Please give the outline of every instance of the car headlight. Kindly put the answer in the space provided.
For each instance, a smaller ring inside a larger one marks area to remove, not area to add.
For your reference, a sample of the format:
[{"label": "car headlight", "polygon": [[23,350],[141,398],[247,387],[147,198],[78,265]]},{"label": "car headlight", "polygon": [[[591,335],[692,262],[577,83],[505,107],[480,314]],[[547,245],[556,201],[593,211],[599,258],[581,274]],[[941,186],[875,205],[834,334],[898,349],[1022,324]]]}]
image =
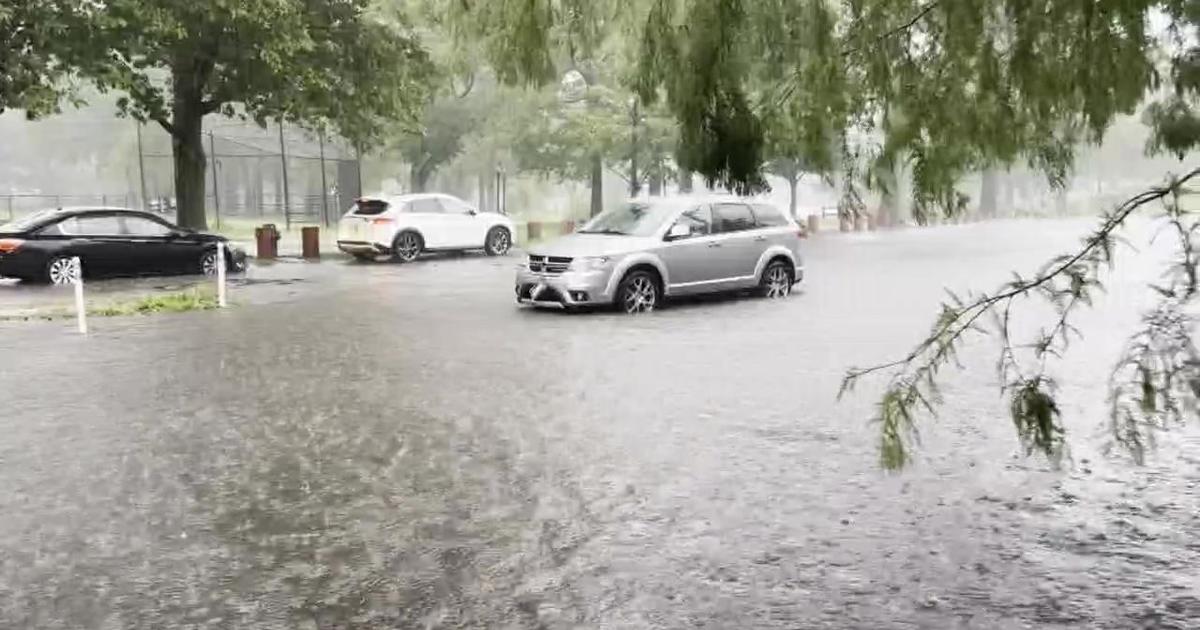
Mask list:
[{"label": "car headlight", "polygon": [[606,256],[600,256],[598,257],[585,257],[575,258],[571,263],[570,267],[572,271],[579,271],[583,272],[600,270],[605,268],[612,260]]}]

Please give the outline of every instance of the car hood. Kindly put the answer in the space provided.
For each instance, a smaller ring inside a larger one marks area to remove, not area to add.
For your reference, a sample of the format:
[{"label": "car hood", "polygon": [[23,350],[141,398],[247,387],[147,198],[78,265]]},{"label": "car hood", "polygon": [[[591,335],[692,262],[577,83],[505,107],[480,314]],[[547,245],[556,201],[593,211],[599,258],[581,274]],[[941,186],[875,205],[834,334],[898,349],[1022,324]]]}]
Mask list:
[{"label": "car hood", "polygon": [[576,233],[562,237],[552,241],[529,248],[530,255],[541,256],[569,257],[574,258],[579,257],[617,255],[647,249],[658,241],[651,237],[626,236],[601,234],[580,234]]}]

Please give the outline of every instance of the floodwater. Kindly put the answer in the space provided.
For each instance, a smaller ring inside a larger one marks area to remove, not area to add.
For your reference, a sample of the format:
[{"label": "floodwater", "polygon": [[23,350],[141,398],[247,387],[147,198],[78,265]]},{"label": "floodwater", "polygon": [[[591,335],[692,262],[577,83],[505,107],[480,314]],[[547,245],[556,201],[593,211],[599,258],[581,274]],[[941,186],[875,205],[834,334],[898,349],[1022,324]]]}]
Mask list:
[{"label": "floodwater", "polygon": [[835,396],[843,370],[903,354],[929,327],[944,286],[987,289],[1073,244],[1088,222],[1003,223],[811,239],[808,283],[787,301],[704,299],[636,318],[600,313],[576,316],[517,309],[511,298],[515,258],[447,257],[408,265],[329,264],[288,268],[307,279],[261,300],[252,285],[234,288],[239,307],[227,311],[93,321],[93,334],[81,339],[68,322],[0,324],[0,627],[113,629],[540,628],[1200,628],[1200,431],[1174,432],[1145,468],[1103,456],[1104,380],[1147,297],[1142,287],[1154,253],[1127,257],[1099,311],[1080,319],[1086,337],[1058,367],[1073,456],[1063,470],[1021,455],[996,386],[990,340],[975,341],[964,353],[964,370],[946,372],[943,414],[924,424],[917,463],[901,475],[879,471],[870,417],[878,384],[866,384],[839,404]]}]

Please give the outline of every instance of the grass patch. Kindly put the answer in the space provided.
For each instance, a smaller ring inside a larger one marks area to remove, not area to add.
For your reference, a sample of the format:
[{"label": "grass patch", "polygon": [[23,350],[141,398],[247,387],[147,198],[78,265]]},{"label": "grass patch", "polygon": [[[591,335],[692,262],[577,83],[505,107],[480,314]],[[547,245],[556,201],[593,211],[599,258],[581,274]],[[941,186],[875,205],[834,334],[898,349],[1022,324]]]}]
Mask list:
[{"label": "grass patch", "polygon": [[[87,315],[97,317],[114,317],[210,310],[218,308],[218,301],[215,291],[210,288],[205,287],[145,296],[133,299],[119,300],[88,307]],[[57,307],[10,314],[0,313],[0,321],[51,321],[75,318],[76,314],[72,308]]]},{"label": "grass patch", "polygon": [[183,291],[146,296],[138,299],[114,302],[106,305],[89,308],[88,314],[100,317],[109,317],[163,313],[175,313],[202,310],[210,310],[218,308],[218,298],[212,289],[195,288]]}]

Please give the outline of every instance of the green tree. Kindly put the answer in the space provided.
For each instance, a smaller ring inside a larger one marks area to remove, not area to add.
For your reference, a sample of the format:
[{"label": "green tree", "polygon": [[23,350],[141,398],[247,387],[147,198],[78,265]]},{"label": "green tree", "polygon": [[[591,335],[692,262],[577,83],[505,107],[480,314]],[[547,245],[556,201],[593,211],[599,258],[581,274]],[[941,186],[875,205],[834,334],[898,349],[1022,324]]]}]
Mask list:
[{"label": "green tree", "polygon": [[424,192],[431,177],[441,168],[452,161],[462,152],[464,139],[479,123],[480,114],[476,109],[480,100],[469,96],[461,98],[452,96],[436,101],[428,107],[416,131],[401,134],[397,147],[410,169],[410,186],[412,192]]},{"label": "green tree", "polygon": [[511,108],[513,115],[504,122],[504,131],[519,168],[552,175],[568,181],[588,181],[591,188],[591,214],[595,215],[603,209],[602,185],[605,168],[625,178],[622,167],[630,157],[630,115],[627,99],[619,92],[595,85],[589,87],[586,99],[578,103],[563,104],[554,92],[547,90],[526,94],[525,106]]},{"label": "green tree", "polygon": [[412,120],[425,96],[429,61],[416,40],[395,17],[371,13],[365,0],[319,0],[302,4],[280,0],[217,0],[201,3],[178,0],[113,0],[100,6],[89,3],[46,3],[52,22],[70,26],[56,40],[43,36],[25,46],[50,60],[35,95],[53,83],[55,69],[68,69],[93,82],[103,91],[112,90],[124,94],[118,102],[121,113],[143,121],[155,121],[171,134],[180,224],[191,227],[206,228],[204,201],[206,163],[201,133],[203,120],[209,114],[248,116],[263,125],[270,119],[300,123],[338,132],[360,149],[376,143],[386,122]]},{"label": "green tree", "polygon": [[[968,201],[956,186],[969,173],[1009,167],[1021,160],[1059,187],[1069,177],[1078,145],[1099,141],[1117,116],[1135,113],[1147,94],[1155,94],[1144,115],[1152,131],[1148,150],[1183,156],[1200,144],[1200,49],[1191,38],[1200,22],[1200,4],[1192,0],[1097,0],[1093,2],[1036,2],[1009,0],[651,0],[624,7],[625,40],[641,54],[635,82],[644,101],[663,99],[680,126],[678,166],[738,192],[761,190],[772,134],[791,127],[828,129],[830,138],[877,134],[878,146],[842,147],[845,207],[862,207],[857,183],[884,188],[901,169],[911,175],[913,212],[918,221],[962,212]],[[1118,206],[1078,250],[1050,262],[1031,278],[1019,277],[996,292],[948,301],[928,337],[900,361],[849,373],[847,386],[869,373],[890,372],[893,378],[880,405],[882,463],[891,468],[909,461],[906,447],[919,411],[937,406],[937,376],[964,337],[989,320],[1005,342],[999,366],[1019,436],[1030,449],[1055,456],[1062,452],[1062,429],[1047,364],[1068,345],[1071,316],[1088,303],[1112,260],[1113,232],[1152,201],[1165,201],[1178,255],[1164,282],[1155,285],[1162,299],[1133,340],[1111,383],[1113,436],[1139,454],[1148,432],[1200,410],[1200,354],[1193,343],[1200,223],[1179,200],[1198,171],[1185,173]],[[607,3],[577,14],[565,0],[512,0],[487,4],[487,28],[505,43],[488,49],[488,60],[511,82],[546,80],[565,42],[593,41]],[[1010,343],[1009,309],[1016,297],[1043,295],[1059,313],[1058,320],[1030,344]],[[1165,35],[1149,28],[1152,14],[1168,17]],[[463,19],[465,32],[478,32],[479,20]]]},{"label": "green tree", "polygon": [[24,0],[20,2],[0,4],[0,41],[6,42],[0,48],[0,112],[13,108],[25,110],[31,118],[56,111],[63,91],[58,81],[64,70],[56,60],[53,53],[59,40],[69,37],[68,31],[73,22],[61,10],[60,3],[49,0]]}]

